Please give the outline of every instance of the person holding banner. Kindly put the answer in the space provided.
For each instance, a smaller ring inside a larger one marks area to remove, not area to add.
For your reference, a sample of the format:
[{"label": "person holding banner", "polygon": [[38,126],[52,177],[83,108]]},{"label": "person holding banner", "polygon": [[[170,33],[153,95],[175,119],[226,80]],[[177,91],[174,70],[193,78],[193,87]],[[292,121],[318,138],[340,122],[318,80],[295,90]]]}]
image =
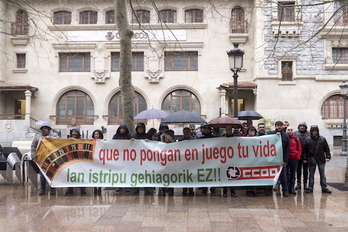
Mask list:
[{"label": "person holding banner", "polygon": [[[231,125],[227,125],[225,129],[225,133],[221,136],[226,137],[234,137],[233,131],[233,127]],[[229,189],[231,193],[231,196],[236,197],[238,196],[236,195],[234,187],[223,187],[223,197],[227,197],[227,193]]]},{"label": "person holding banner", "polygon": [[[168,130],[163,133],[162,133],[161,137],[161,141],[165,143],[171,143],[175,142],[174,130]],[[162,191],[162,195],[164,196],[168,193],[169,196],[174,196],[174,188],[171,188],[165,187],[161,189]]]},{"label": "person holding banner", "polygon": [[[101,130],[95,130],[92,134],[92,139],[103,139],[104,135],[103,137],[103,134]],[[101,187],[94,187],[94,194],[100,196],[101,196]]]},{"label": "person holding banner", "polygon": [[[32,161],[36,163],[36,150],[41,140],[41,139],[48,138],[60,138],[59,135],[53,132],[49,122],[45,121],[41,124],[40,130],[41,132],[35,136],[31,144],[31,155]],[[47,182],[43,174],[40,171],[40,188],[39,195],[43,195],[45,194],[46,186]],[[53,188],[51,188],[50,195],[54,195],[56,194],[56,190]]]},{"label": "person holding banner", "polygon": [[[177,141],[181,142],[180,141],[195,139],[196,138],[192,135],[191,131],[192,132],[190,128],[189,127],[185,127],[184,129],[183,127],[183,137]],[[189,191],[189,195],[192,196],[194,196],[194,192],[193,188],[183,188],[182,190],[182,194],[183,196],[187,196],[187,191]]]},{"label": "person holding banner", "polygon": [[283,197],[288,197],[289,192],[287,177],[286,167],[285,167],[287,164],[289,159],[290,149],[290,140],[288,135],[284,132],[283,127],[283,122],[281,121],[276,121],[275,124],[275,131],[270,132],[269,134],[276,134],[281,136],[282,142],[283,159],[283,163],[282,165],[283,167],[281,173],[279,177],[282,188],[283,193]]},{"label": "person holding banner", "polygon": [[129,130],[126,124],[121,124],[118,128],[115,135],[114,135],[112,139],[122,139],[129,140],[131,137],[129,131]]},{"label": "person holding banner", "polygon": [[[81,128],[76,127],[71,129],[70,128],[70,133],[69,138],[74,139],[79,139],[81,138],[80,129]],[[68,195],[73,195],[73,189],[75,188],[71,187],[68,187],[68,188],[65,194]],[[86,195],[87,193],[86,191],[86,187],[80,187],[81,195]]]},{"label": "person holding banner", "polygon": [[[202,123],[201,126],[202,131],[201,133],[197,135],[197,139],[201,139],[212,138],[217,137],[212,134],[212,128],[206,123]],[[206,187],[202,187],[201,190],[201,195],[207,195],[208,188]],[[216,189],[215,187],[211,187],[210,189],[211,195],[216,195]]]}]

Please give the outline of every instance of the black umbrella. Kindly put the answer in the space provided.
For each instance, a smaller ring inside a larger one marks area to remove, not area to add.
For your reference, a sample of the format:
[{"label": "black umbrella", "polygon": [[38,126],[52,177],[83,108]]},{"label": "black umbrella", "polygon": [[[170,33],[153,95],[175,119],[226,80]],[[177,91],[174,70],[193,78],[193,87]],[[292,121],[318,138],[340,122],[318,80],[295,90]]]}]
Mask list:
[{"label": "black umbrella", "polygon": [[264,117],[255,111],[241,111],[239,112],[238,113],[238,119],[241,120],[256,120],[261,119]]},{"label": "black umbrella", "polygon": [[185,110],[176,112],[173,113],[168,115],[163,121],[163,122],[168,123],[201,123],[206,122],[205,120],[198,115],[194,113],[188,111],[184,111]]}]

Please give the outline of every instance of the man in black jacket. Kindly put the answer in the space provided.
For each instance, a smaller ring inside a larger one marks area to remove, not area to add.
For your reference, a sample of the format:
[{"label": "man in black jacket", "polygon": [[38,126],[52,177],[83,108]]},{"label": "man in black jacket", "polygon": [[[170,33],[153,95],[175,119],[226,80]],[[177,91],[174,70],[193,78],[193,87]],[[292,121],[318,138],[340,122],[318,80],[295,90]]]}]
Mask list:
[{"label": "man in black jacket", "polygon": [[301,143],[302,152],[299,162],[298,160],[297,177],[297,187],[296,185],[295,189],[301,189],[301,178],[303,172],[303,188],[307,190],[308,188],[307,183],[308,185],[308,164],[303,162],[304,150],[304,145],[306,137],[310,136],[310,132],[308,131],[306,122],[303,121],[298,124],[298,130],[294,132],[295,137],[299,139]]},{"label": "man in black jacket", "polygon": [[331,193],[331,191],[327,188],[325,172],[325,163],[330,161],[331,157],[330,150],[327,142],[325,137],[319,135],[319,129],[317,125],[312,125],[310,129],[311,135],[306,138],[304,146],[304,162],[308,162],[309,170],[309,186],[305,193],[312,193],[314,188],[314,175],[316,170],[316,166],[318,166],[320,177],[320,183],[323,193]]}]

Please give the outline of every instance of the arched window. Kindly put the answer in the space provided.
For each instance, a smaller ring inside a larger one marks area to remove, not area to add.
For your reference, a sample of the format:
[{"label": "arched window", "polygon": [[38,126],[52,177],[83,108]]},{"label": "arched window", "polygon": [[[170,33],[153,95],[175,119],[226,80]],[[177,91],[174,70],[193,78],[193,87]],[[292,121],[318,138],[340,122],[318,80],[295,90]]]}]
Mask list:
[{"label": "arched window", "polygon": [[133,15],[132,22],[135,23],[150,23],[150,11],[144,10],[138,10],[133,13]]},{"label": "arched window", "polygon": [[[118,125],[123,123],[123,116],[122,99],[121,92],[117,92],[112,98],[109,104],[108,120],[108,124],[111,125]],[[135,115],[142,111],[146,110],[147,109],[147,105],[145,100],[143,96],[135,91],[134,107],[134,111]]]},{"label": "arched window", "polygon": [[329,97],[324,103],[321,110],[322,118],[325,119],[343,119],[343,113],[344,109],[343,104],[343,100],[341,95],[334,95],[330,97]]},{"label": "arched window", "polygon": [[113,10],[109,10],[111,11],[107,11],[105,15],[106,19],[105,17],[105,23],[108,24],[115,24],[115,11]]},{"label": "arched window", "polygon": [[159,22],[168,23],[175,23],[176,21],[176,11],[174,10],[162,10],[161,12],[160,10],[159,18]]},{"label": "arched window", "polygon": [[197,9],[189,9],[191,10],[186,10],[185,13],[185,22],[188,23],[202,23],[203,21],[203,10]]},{"label": "arched window", "polygon": [[66,93],[59,99],[56,112],[57,112],[57,124],[64,125],[70,124],[83,125],[89,125],[93,124],[94,120],[94,106],[92,101],[90,97],[85,93],[77,90],[73,90]]},{"label": "arched window", "polygon": [[231,32],[234,33],[246,33],[247,29],[247,24],[245,18],[245,13],[243,8],[239,6],[232,8],[231,17]]},{"label": "arched window", "polygon": [[347,1],[343,0],[339,0],[341,1],[335,1],[334,6],[334,12],[336,12],[334,15],[334,20],[336,24],[340,26],[344,26],[348,24],[348,6]]},{"label": "arched window", "polygon": [[54,24],[71,24],[71,12],[65,11],[58,11],[60,12],[55,12],[54,15]]},{"label": "arched window", "polygon": [[28,13],[26,11],[22,10],[17,10],[16,14],[16,18],[15,29],[14,34],[19,35],[27,35],[28,33],[29,24],[28,21]]},{"label": "arched window", "polygon": [[186,90],[176,90],[167,95],[164,100],[163,100],[161,109],[167,112],[167,113],[171,113],[183,110],[189,111],[197,114],[200,115],[201,111],[201,109],[199,101],[197,97],[192,93]]},{"label": "arched window", "polygon": [[80,12],[80,24],[97,24],[97,12],[95,11],[84,11]]}]

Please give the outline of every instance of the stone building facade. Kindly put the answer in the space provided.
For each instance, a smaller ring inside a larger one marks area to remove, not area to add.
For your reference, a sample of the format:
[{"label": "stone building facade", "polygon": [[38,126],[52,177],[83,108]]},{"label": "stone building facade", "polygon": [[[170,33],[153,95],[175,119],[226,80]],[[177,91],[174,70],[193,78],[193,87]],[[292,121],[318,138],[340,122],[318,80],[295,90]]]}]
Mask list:
[{"label": "stone building facade", "polygon": [[[158,1],[155,8],[150,1],[133,1],[134,15],[129,6],[128,17],[135,34],[132,41],[133,63],[132,81],[136,93],[135,104],[136,113],[146,109],[162,109],[169,113],[180,110],[196,112],[208,121],[219,116],[233,116],[233,74],[229,68],[227,52],[236,43],[245,51],[243,68],[238,74],[238,110],[255,110],[268,121],[287,120],[295,129],[300,121],[306,121],[308,125],[317,124],[332,146],[342,133],[343,109],[339,85],[348,78],[347,39],[348,32],[344,31],[346,7],[340,8],[340,3],[315,4],[321,1],[298,0],[294,1],[264,1],[258,0],[236,1],[179,1]],[[14,140],[30,140],[34,131],[36,120],[47,120],[65,137],[70,127],[80,126],[86,138],[91,136],[91,132],[104,126],[108,129],[107,138],[111,138],[122,120],[122,111],[119,84],[119,56],[120,48],[118,31],[114,20],[112,0],[92,1],[69,0],[51,1],[31,0],[24,4],[16,4],[11,1],[1,1],[0,9],[3,20],[0,26],[0,42],[2,51],[0,55],[0,120],[2,124],[0,131],[0,144],[8,145]],[[160,120],[147,120],[147,128],[158,127]],[[179,134],[183,125],[172,125]]]}]

